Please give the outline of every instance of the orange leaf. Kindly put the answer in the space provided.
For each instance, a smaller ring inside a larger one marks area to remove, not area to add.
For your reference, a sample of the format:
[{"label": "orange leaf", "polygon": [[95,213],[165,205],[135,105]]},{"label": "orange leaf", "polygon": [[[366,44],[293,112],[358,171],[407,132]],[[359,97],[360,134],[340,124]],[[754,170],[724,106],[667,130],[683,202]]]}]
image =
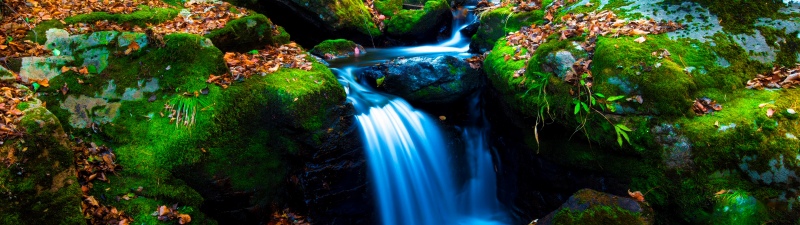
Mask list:
[{"label": "orange leaf", "polygon": [[87,67],[84,66],[84,67],[79,70],[78,72],[83,75],[87,75],[89,73]]},{"label": "orange leaf", "polygon": [[186,224],[190,222],[191,221],[191,217],[187,214],[178,214],[179,224]]},{"label": "orange leaf", "polygon": [[49,87],[49,80],[47,79],[40,79],[42,80],[36,79],[31,79],[30,78],[31,82],[35,82],[42,86],[47,87]]},{"label": "orange leaf", "polygon": [[64,65],[61,69],[61,72],[64,73],[70,70],[70,68],[65,66]]},{"label": "orange leaf", "polygon": [[641,202],[645,202],[643,194],[639,191],[632,192],[629,190],[628,189],[628,194],[634,199],[637,201]]}]

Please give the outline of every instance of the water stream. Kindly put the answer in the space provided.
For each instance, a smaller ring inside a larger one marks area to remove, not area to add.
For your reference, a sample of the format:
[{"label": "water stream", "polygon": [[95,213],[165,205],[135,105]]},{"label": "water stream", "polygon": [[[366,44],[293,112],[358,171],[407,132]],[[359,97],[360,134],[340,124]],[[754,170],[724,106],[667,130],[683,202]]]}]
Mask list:
[{"label": "water stream", "polygon": [[508,224],[508,218],[497,198],[494,166],[486,137],[488,123],[482,113],[479,95],[473,97],[470,107],[472,119],[461,131],[466,147],[465,152],[468,169],[467,178],[456,177],[451,151],[447,149],[442,132],[435,119],[423,112],[415,109],[401,98],[378,92],[367,85],[357,82],[352,72],[358,67],[377,63],[400,56],[407,57],[444,54],[468,56],[469,38],[457,32],[475,20],[470,12],[466,17],[459,18],[453,22],[453,37],[437,45],[380,49],[368,49],[366,54],[359,57],[331,61],[331,66],[347,92],[348,100],[354,105],[367,157],[368,166],[382,225],[407,224]]}]

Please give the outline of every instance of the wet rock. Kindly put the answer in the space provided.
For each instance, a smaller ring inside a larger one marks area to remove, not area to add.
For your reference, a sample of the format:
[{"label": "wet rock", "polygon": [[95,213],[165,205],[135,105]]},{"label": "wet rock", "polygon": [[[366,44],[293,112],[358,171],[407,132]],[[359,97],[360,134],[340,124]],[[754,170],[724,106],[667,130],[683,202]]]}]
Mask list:
[{"label": "wet rock", "polygon": [[363,46],[359,45],[354,42],[344,39],[337,39],[333,40],[328,40],[324,41],[313,48],[309,51],[316,56],[321,57],[325,59],[331,59],[343,57],[357,56],[367,53]]},{"label": "wet rock", "polygon": [[482,83],[479,70],[473,69],[465,61],[452,56],[440,56],[436,57],[424,57],[402,58],[370,68],[362,72],[365,76],[375,79],[379,82],[378,86],[384,89],[389,93],[400,96],[409,101],[413,102],[437,104],[442,103],[451,103],[465,97],[477,89]]},{"label": "wet rock", "polygon": [[479,22],[475,22],[465,27],[459,31],[461,34],[467,37],[471,37],[475,34],[476,34],[480,26],[480,24]]},{"label": "wet rock", "polygon": [[559,224],[653,224],[654,220],[653,215],[653,211],[650,207],[631,198],[618,196],[613,195],[588,189],[582,189],[571,196],[560,208],[538,221],[538,224],[546,225]]}]

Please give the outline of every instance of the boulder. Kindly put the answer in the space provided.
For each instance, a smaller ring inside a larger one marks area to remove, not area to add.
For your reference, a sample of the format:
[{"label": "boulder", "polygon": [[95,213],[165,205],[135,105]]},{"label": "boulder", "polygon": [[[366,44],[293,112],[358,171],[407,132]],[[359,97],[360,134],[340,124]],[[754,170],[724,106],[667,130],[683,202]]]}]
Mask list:
[{"label": "boulder", "polygon": [[[585,33],[574,36],[556,33],[530,48],[515,46],[516,33],[495,40],[483,66],[492,92],[501,106],[490,109],[507,118],[522,131],[519,143],[542,157],[569,169],[601,172],[622,182],[618,187],[608,189],[609,194],[627,190],[650,190],[645,199],[656,211],[654,219],[658,223],[709,223],[740,220],[756,223],[771,221],[790,223],[800,220],[796,199],[800,194],[796,189],[800,181],[800,157],[794,149],[800,148],[795,101],[800,98],[798,89],[757,86],[750,85],[758,75],[772,74],[775,67],[785,67],[780,73],[797,69],[797,52],[792,43],[798,41],[796,30],[782,18],[800,9],[797,5],[775,4],[774,8],[763,8],[741,15],[748,24],[733,24],[728,21],[725,29],[711,10],[728,18],[735,15],[706,6],[713,3],[705,1],[676,3],[656,0],[620,6],[610,4],[567,4],[557,12],[583,17],[609,9],[629,22],[645,17],[654,19],[638,21],[680,21],[684,28],[659,34],[652,33],[645,35],[631,33],[599,35],[594,38]],[[563,135],[569,136],[577,129],[572,141],[563,139],[562,144],[546,143],[543,133],[569,129]],[[732,205],[726,210],[708,208],[709,198],[721,205],[730,204],[734,196],[744,203],[735,207],[748,213],[732,213]],[[534,21],[538,28],[558,26],[570,17],[563,17],[544,25]],[[763,40],[786,40],[784,45],[762,44],[757,48],[752,44]],[[530,158],[500,155],[501,158],[518,159],[517,165],[528,165]],[[525,202],[538,201],[538,196],[527,196],[531,201],[517,200],[518,207],[528,207]],[[583,76],[565,79],[574,70]],[[487,13],[483,20],[495,13],[503,12],[501,8]],[[737,33],[742,27],[759,31]],[[768,210],[763,214],[758,213],[762,203]],[[491,41],[479,31],[475,37]],[[576,136],[585,145],[574,144]],[[524,22],[511,18],[508,23]],[[575,51],[578,42],[583,50]],[[673,13],[663,14],[664,9]]]},{"label": "boulder", "polygon": [[414,102],[432,104],[441,104],[452,103],[469,95],[482,85],[482,79],[479,70],[471,68],[469,64],[463,60],[452,56],[440,56],[436,57],[424,57],[402,58],[396,59],[390,62],[371,67],[361,72],[365,76],[375,79],[378,87],[382,88],[391,94],[397,95],[409,101]]},{"label": "boulder", "polygon": [[453,18],[449,4],[446,0],[429,0],[424,3],[423,9],[397,9],[394,11],[385,10],[381,12],[388,16],[385,22],[386,26],[386,32],[389,36],[408,41],[419,42],[434,42],[439,34],[439,29],[451,23]]},{"label": "boulder", "polygon": [[367,53],[363,46],[359,45],[352,41],[344,39],[337,39],[333,40],[327,40],[315,46],[309,52],[319,57],[326,59],[331,59],[343,57],[357,56]]},{"label": "boulder", "polygon": [[[0,152],[4,168],[0,173],[0,181],[3,185],[2,196],[0,200],[0,223],[7,224],[81,224],[85,223],[80,207],[82,193],[77,180],[77,174],[70,142],[58,119],[35,98],[31,98],[16,105],[25,114],[15,122],[25,134],[20,138],[4,140],[0,146]],[[14,87],[29,92],[25,86]],[[6,72],[0,68],[0,75]]]},{"label": "boulder", "polygon": [[654,224],[653,210],[646,204],[627,197],[622,197],[600,192],[590,189],[582,189],[573,194],[563,205],[543,218],[538,221],[537,225],[570,224],[624,224],[628,225],[639,224]]}]

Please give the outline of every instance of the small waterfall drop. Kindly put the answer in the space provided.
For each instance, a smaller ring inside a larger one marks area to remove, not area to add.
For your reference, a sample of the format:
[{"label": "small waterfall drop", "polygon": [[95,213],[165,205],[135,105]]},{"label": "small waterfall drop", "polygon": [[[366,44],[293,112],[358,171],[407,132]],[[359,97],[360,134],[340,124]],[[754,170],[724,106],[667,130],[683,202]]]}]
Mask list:
[{"label": "small waterfall drop", "polygon": [[462,129],[466,147],[465,156],[469,172],[462,178],[456,177],[454,160],[436,120],[422,112],[414,109],[403,99],[379,92],[356,81],[353,72],[355,67],[378,63],[390,58],[446,54],[468,56],[470,39],[459,31],[475,21],[474,13],[464,13],[453,21],[451,38],[435,45],[381,49],[368,49],[366,54],[359,57],[330,61],[335,73],[347,92],[348,100],[354,106],[367,157],[367,163],[382,225],[437,225],[442,224],[485,225],[508,224],[508,217],[497,199],[495,169],[487,141],[488,123],[483,115],[478,94],[473,97],[470,106],[470,123]]}]

